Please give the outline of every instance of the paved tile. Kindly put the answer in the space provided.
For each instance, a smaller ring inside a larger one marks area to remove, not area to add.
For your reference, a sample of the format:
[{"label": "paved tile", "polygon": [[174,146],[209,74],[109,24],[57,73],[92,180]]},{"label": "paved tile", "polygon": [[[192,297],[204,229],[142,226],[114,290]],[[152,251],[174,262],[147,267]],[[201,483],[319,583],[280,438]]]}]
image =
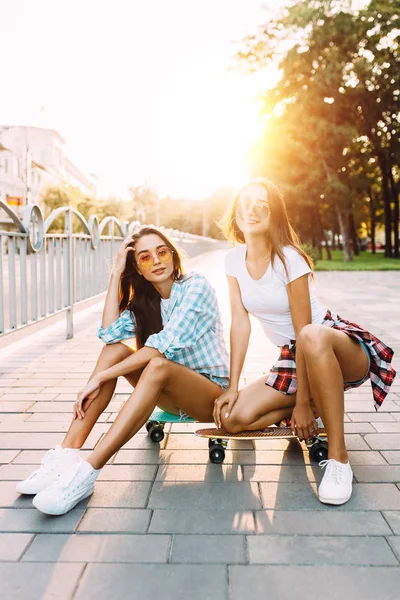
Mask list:
[{"label": "paved tile", "polygon": [[14,401],[16,402],[10,401],[5,401],[3,395],[0,400],[0,413],[9,413],[7,412],[13,413],[24,412],[28,410],[32,406],[33,402],[29,401],[28,402]]},{"label": "paved tile", "polygon": [[38,467],[38,465],[23,465],[9,464],[0,466],[0,480],[5,481],[19,481],[24,479],[30,475],[34,469]]},{"label": "paved tile", "polygon": [[225,566],[219,565],[111,565],[104,564],[88,566],[81,581],[74,600],[127,600],[153,600],[160,597],[177,600],[187,600],[190,593],[190,600],[221,600],[227,598],[227,579]]},{"label": "paved tile", "polygon": [[32,535],[20,533],[0,533],[0,561],[18,561],[21,556],[27,547],[30,543],[33,537]]},{"label": "paved tile", "polygon": [[[362,412],[371,413],[375,413],[375,409],[372,400],[368,399],[364,400],[359,400],[345,399],[345,410],[349,415],[351,419],[351,413],[355,412],[358,413]],[[386,400],[382,406],[379,410],[380,413],[387,412],[400,412],[400,407],[394,401]]]},{"label": "paved tile", "polygon": [[319,535],[356,536],[366,535],[371,536],[391,534],[391,530],[380,512],[376,511],[324,511],[318,510],[300,511],[269,510],[265,511],[256,511],[255,515],[258,532],[266,534]]},{"label": "paved tile", "polygon": [[299,482],[304,483],[310,481],[312,482],[321,480],[323,474],[320,467],[318,465],[312,466],[290,466],[268,465],[258,465],[254,466],[244,466],[244,481],[283,482]]},{"label": "paved tile", "polygon": [[229,567],[230,577],[230,600],[258,600],[266,595],[264,591],[268,590],[268,597],[283,600],[290,600],[303,594],[305,589],[309,593],[311,584],[313,590],[323,591],[323,600],[338,600],[339,598],[357,600],[395,600],[398,596],[398,592],[400,588],[400,567],[387,567],[329,566],[321,565],[316,568],[311,566],[267,566],[235,566]]},{"label": "paved tile", "polygon": [[0,563],[0,571],[1,591],[2,597],[6,600],[71,600],[72,595],[84,569],[84,564],[67,564],[23,563],[19,563]]},{"label": "paved tile", "polygon": [[167,562],[170,544],[170,536],[164,535],[151,536],[127,534],[121,535],[90,535],[82,534],[78,535],[52,534],[38,534],[23,557],[23,561],[30,562],[107,562],[158,563]]},{"label": "paved tile", "polygon": [[368,450],[370,449],[368,445],[362,436],[358,434],[347,434],[349,435],[345,435],[345,440],[347,449],[350,451],[354,450],[359,451],[364,450]]},{"label": "paved tile", "polygon": [[388,542],[389,543],[397,558],[400,562],[400,537],[394,537],[392,536],[387,538]]},{"label": "paved tile", "polygon": [[374,565],[385,566],[398,565],[398,561],[383,537],[355,537],[350,538],[339,536],[295,536],[260,535],[247,537],[250,563],[267,564],[290,564],[337,565]]},{"label": "paved tile", "polygon": [[317,487],[315,483],[305,484],[290,483],[280,484],[272,483],[260,483],[263,508],[279,510],[393,510],[400,509],[400,490],[393,484],[385,484],[387,483],[375,484],[365,483],[353,484],[353,495],[349,502],[344,505],[334,507],[320,503],[317,496]]},{"label": "paved tile", "polygon": [[95,487],[95,491],[89,500],[89,507],[108,508],[144,508],[148,497],[151,485],[149,482],[127,482],[116,481],[111,484],[107,482],[97,481]]},{"label": "paved tile", "polygon": [[261,506],[257,485],[253,483],[203,483],[199,484],[193,483],[183,483],[155,482],[153,486],[148,504],[149,508],[166,508],[170,507],[186,509],[216,509],[223,510],[260,508]]},{"label": "paved tile", "polygon": [[151,511],[146,509],[135,509],[125,508],[121,509],[111,508],[104,509],[90,508],[86,510],[83,518],[80,523],[78,529],[79,532],[95,533],[146,533],[151,516]]},{"label": "paved tile", "polygon": [[400,535],[400,511],[383,511],[383,515],[395,535]]},{"label": "paved tile", "polygon": [[236,510],[191,510],[170,508],[165,510],[161,509],[154,510],[149,529],[149,533],[173,533],[177,534],[181,533],[192,534],[213,534],[217,535],[226,534],[242,534],[255,532],[255,523],[253,513],[249,511]]},{"label": "paved tile", "polygon": [[358,434],[375,433],[377,431],[371,423],[365,422],[352,422],[350,423],[345,423],[344,428],[345,434]]},{"label": "paved tile", "polygon": [[388,466],[353,466],[353,470],[356,481],[360,483],[377,483],[382,482],[391,483],[396,483],[400,482],[400,466]]},{"label": "paved tile", "polygon": [[237,564],[246,562],[245,541],[244,536],[233,536],[227,535],[223,536],[215,535],[177,535],[173,538],[170,563],[205,564]]},{"label": "paved tile", "polygon": [[19,452],[19,450],[0,450],[0,464],[7,464],[11,462],[18,456]]},{"label": "paved tile", "polygon": [[67,514],[57,517],[45,515],[32,507],[32,497],[27,496],[23,501],[26,508],[12,508],[0,509],[0,531],[5,532],[21,532],[44,533],[68,533],[74,531],[82,516],[85,510],[85,504],[80,504]]},{"label": "paved tile", "polygon": [[17,422],[23,422],[29,418],[29,414],[23,413],[0,413],[0,422],[2,425],[5,424],[14,424]]},{"label": "paved tile", "polygon": [[[26,422],[43,422],[41,423],[50,422],[66,422],[71,423],[72,419],[72,412],[58,412],[54,413],[42,412],[36,412],[38,413],[29,414],[26,418]],[[98,423],[107,422],[110,413],[106,412],[99,416]]]},{"label": "paved tile", "polygon": [[[206,465],[196,465],[196,468],[192,465],[162,465],[159,467],[156,479],[159,481],[193,481],[218,482],[229,481],[227,482],[243,481],[243,475],[241,465],[217,465],[209,463]],[[1,475],[1,467],[0,472]]]},{"label": "paved tile", "polygon": [[372,450],[400,450],[400,434],[392,433],[383,434],[367,434],[364,439]]},{"label": "paved tile", "polygon": [[356,413],[352,412],[351,415],[351,422],[366,422],[370,423],[383,422],[393,422],[396,420],[395,415],[397,414],[400,419],[400,414],[396,413],[393,415],[389,413],[385,412],[384,413],[376,412],[371,414],[361,413]]},{"label": "paved tile", "polygon": [[373,424],[374,429],[378,432],[381,433],[400,433],[400,422],[398,421],[396,422],[378,422]]},{"label": "paved tile", "polygon": [[15,481],[0,481],[0,508],[12,508],[10,507],[18,508],[27,508],[31,506],[32,496],[22,496],[18,494],[15,490]]},{"label": "paved tile", "polygon": [[[157,468],[155,465],[107,465],[101,470],[98,481],[152,481],[155,476]],[[0,475],[1,473],[1,467],[0,469]]]},{"label": "paved tile", "polygon": [[400,464],[400,451],[382,451],[381,453],[386,462],[392,465]]},{"label": "paved tile", "polygon": [[[61,443],[65,435],[64,433],[0,433],[0,446],[4,449],[27,449],[31,450],[40,449],[46,451],[50,448],[54,448],[56,445]],[[95,446],[103,434],[100,428],[104,426],[101,424],[94,429],[89,436],[83,447],[91,449]]]},{"label": "paved tile", "polygon": [[40,432],[44,433],[67,432],[71,419],[69,421],[59,422],[30,422],[26,421],[20,422],[16,421],[10,422],[0,422],[0,436],[2,432],[11,433],[31,433]]}]

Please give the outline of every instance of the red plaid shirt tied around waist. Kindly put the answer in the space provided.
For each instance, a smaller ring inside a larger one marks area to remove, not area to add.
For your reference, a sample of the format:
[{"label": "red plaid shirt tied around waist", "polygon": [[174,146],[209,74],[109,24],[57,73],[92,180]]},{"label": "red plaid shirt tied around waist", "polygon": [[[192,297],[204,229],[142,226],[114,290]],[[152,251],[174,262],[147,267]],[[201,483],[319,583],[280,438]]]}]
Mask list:
[{"label": "red plaid shirt tied around waist", "polygon": [[[358,325],[344,319],[328,310],[323,321],[322,325],[342,331],[352,338],[365,344],[370,356],[370,365],[369,376],[376,410],[381,406],[397,373],[391,365],[394,351],[372,334]],[[291,341],[290,345],[283,346],[278,360],[269,374],[266,384],[285,394],[292,394],[296,392],[297,388],[296,361],[295,357],[296,347],[295,341]],[[355,386],[351,382],[345,385],[345,391]]]}]

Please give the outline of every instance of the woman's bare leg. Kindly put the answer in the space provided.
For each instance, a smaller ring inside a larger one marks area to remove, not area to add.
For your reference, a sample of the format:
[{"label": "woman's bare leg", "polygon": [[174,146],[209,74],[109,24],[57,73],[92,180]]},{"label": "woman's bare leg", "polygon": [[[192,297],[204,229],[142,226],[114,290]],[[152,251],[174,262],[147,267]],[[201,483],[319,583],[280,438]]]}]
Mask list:
[{"label": "woman's bare leg", "polygon": [[308,325],[301,331],[298,342],[302,347],[306,361],[307,373],[312,397],[323,420],[329,439],[329,457],[344,463],[348,461],[348,457],[344,437],[344,382],[358,381],[364,377],[368,369],[368,359],[364,350],[359,343],[353,340],[343,332],[320,325]]},{"label": "woman's bare leg", "polygon": [[143,371],[132,394],[121,410],[115,421],[107,433],[87,459],[94,469],[99,469],[140,429],[150,416],[156,405],[160,404],[160,395],[163,394],[163,398],[170,400],[171,411],[179,413],[179,408],[194,418],[202,422],[211,422],[212,418],[214,400],[224,392],[219,386],[203,376],[190,369],[161,357],[152,359]]},{"label": "woman's bare leg", "polygon": [[[113,380],[102,385],[100,393],[88,408],[83,419],[76,419],[72,420],[70,427],[61,445],[65,448],[81,448],[93,428],[99,417],[106,409],[113,395],[116,386],[117,380]],[[121,343],[117,343],[104,346],[97,361],[95,368],[89,380],[92,379],[95,374],[116,364],[132,354],[132,350]],[[125,378],[134,385],[136,381],[129,376]]]},{"label": "woman's bare leg", "polygon": [[291,416],[296,398],[295,394],[288,395],[280,392],[271,387],[266,385],[266,376],[263,376],[240,390],[238,398],[228,418],[226,418],[222,410],[221,419],[222,427],[227,431],[231,433],[238,433],[244,430],[255,430],[267,427]]}]

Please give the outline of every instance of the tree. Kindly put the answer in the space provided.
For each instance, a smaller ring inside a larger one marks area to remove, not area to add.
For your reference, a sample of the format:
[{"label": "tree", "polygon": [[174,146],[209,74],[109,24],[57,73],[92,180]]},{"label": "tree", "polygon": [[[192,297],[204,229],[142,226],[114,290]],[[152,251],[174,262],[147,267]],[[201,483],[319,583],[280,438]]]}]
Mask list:
[{"label": "tree", "polygon": [[[357,174],[358,190],[354,194],[353,179],[349,175],[353,168],[348,150],[359,138],[367,140],[380,171],[379,179],[374,182],[374,194],[378,191],[380,178],[385,214],[386,242],[386,257],[392,254],[391,229],[395,231],[395,255],[398,256],[398,193],[399,135],[398,101],[400,82],[399,50],[396,36],[400,23],[398,0],[373,0],[364,11],[352,11],[350,0],[302,0],[289,7],[282,16],[262,27],[258,34],[246,37],[244,49],[238,55],[253,70],[275,60],[289,38],[293,40],[292,47],[284,50],[280,59],[281,79],[275,87],[264,93],[264,113],[270,116],[270,128],[276,130],[275,140],[283,141],[287,151],[284,169],[280,169],[284,187],[290,193],[307,194],[297,204],[297,212],[304,210],[309,220],[314,214],[314,222],[330,220],[335,213],[345,248],[345,260],[351,259],[349,236],[356,248],[357,215],[363,212],[359,204],[366,203],[370,195],[361,193],[359,189],[371,188],[370,172],[364,174],[365,182],[361,185],[362,172]],[[265,165],[273,150],[265,135],[262,142]],[[271,170],[271,165],[260,170],[260,144],[257,145],[255,163],[258,173]],[[285,153],[279,147],[272,161],[283,160]]]}]

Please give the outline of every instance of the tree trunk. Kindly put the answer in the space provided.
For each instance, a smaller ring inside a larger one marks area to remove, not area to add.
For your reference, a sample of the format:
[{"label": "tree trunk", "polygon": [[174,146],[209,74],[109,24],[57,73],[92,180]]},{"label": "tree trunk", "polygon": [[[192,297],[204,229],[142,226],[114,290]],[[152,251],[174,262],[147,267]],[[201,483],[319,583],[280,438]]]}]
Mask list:
[{"label": "tree trunk", "polygon": [[[321,216],[319,209],[320,208],[317,208],[316,213],[320,234],[320,238],[325,242],[325,247],[327,255],[327,260],[332,260],[331,250],[329,244],[328,246],[328,241],[326,233],[323,228]],[[322,250],[321,252],[321,261],[322,259]]]},{"label": "tree trunk", "polygon": [[391,196],[389,186],[389,176],[386,157],[382,155],[380,155],[378,160],[381,171],[382,177],[382,185],[384,205],[385,221],[385,257],[392,257],[393,255],[391,233],[391,226],[392,222],[391,213]]},{"label": "tree trunk", "polygon": [[[339,226],[339,230],[343,240],[343,252],[344,262],[349,262],[352,260],[352,256],[350,247],[348,239],[344,225],[343,217],[338,203],[336,199],[334,203]],[[319,152],[321,157],[322,164],[326,174],[327,180],[329,182],[332,180],[331,175],[325,160],[323,157],[321,152]]]},{"label": "tree trunk", "polygon": [[337,248],[337,240],[336,235],[337,237],[337,233],[333,228],[332,233],[332,250],[336,250]]},{"label": "tree trunk", "polygon": [[376,230],[376,213],[375,204],[371,189],[369,189],[369,196],[370,200],[369,205],[370,216],[371,230],[371,244],[372,254],[375,255],[376,253],[376,242],[375,238]]},{"label": "tree trunk", "polygon": [[351,240],[352,244],[352,248],[355,256],[359,256],[360,254],[360,247],[356,229],[355,224],[353,211],[350,208],[348,215],[349,238]]},{"label": "tree trunk", "polygon": [[348,262],[352,261],[352,256],[349,241],[344,225],[343,217],[341,211],[337,202],[335,202],[335,207],[338,220],[339,230],[343,240],[343,254],[344,262]]},{"label": "tree trunk", "polygon": [[392,199],[394,203],[393,220],[394,246],[394,258],[400,258],[399,239],[399,195],[396,183],[395,184],[392,168],[390,170],[390,184]]}]

